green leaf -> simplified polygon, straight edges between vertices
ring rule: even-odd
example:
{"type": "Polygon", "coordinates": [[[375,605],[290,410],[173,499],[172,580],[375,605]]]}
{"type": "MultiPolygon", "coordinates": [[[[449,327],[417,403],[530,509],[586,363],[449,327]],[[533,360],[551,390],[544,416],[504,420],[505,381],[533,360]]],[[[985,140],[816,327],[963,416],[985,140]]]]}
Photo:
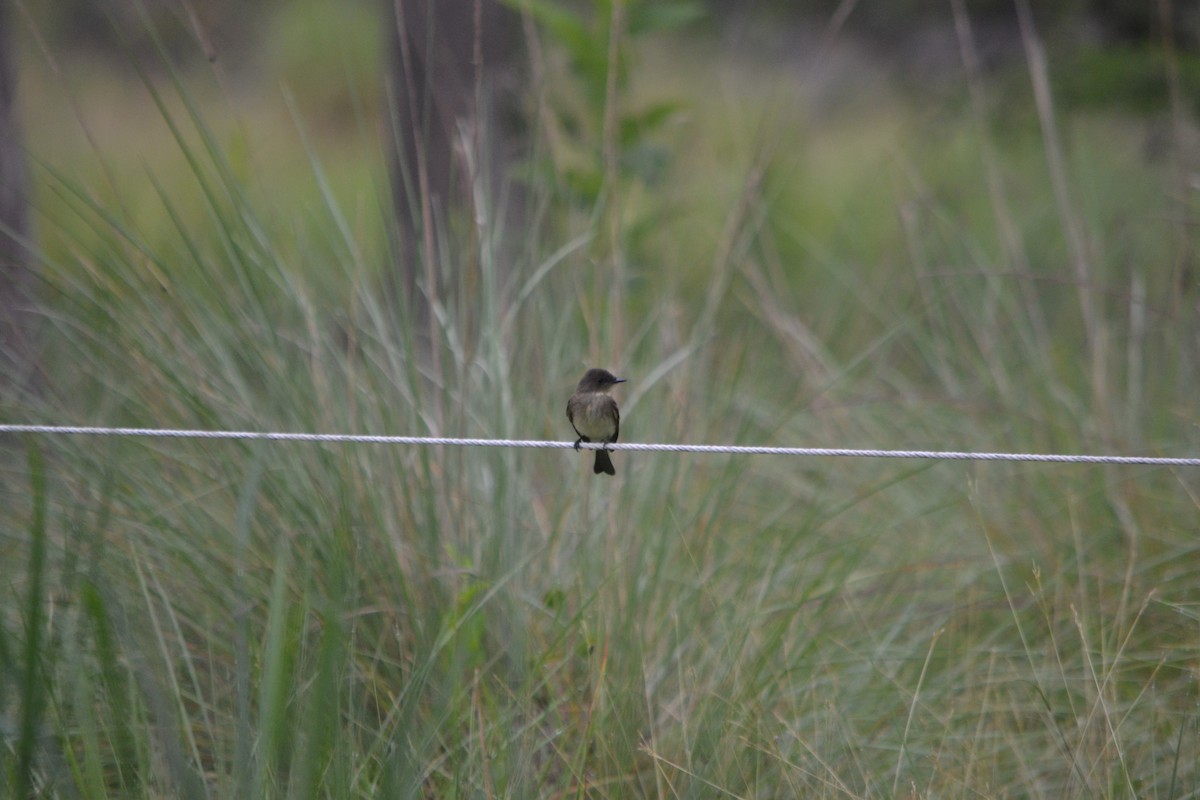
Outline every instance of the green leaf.
{"type": "Polygon", "coordinates": [[[589,40],[592,38],[584,19],[555,3],[544,0],[500,0],[506,5],[519,12],[526,12],[557,41],[566,47],[578,59],[580,52],[590,47],[589,40]]]}
{"type": "Polygon", "coordinates": [[[666,148],[645,142],[640,142],[623,153],[621,159],[622,171],[635,177],[647,186],[654,186],[659,184],[666,174],[670,161],[670,154],[666,148]]]}
{"type": "Polygon", "coordinates": [[[682,104],[673,102],[661,102],[650,106],[644,109],[624,115],[620,120],[619,141],[623,147],[633,146],[639,143],[644,137],[660,128],[683,110],[682,104]]]}
{"type": "Polygon", "coordinates": [[[603,173],[598,169],[568,169],[562,177],[573,199],[580,201],[583,206],[592,205],[598,198],[603,186],[603,173]]]}
{"type": "Polygon", "coordinates": [[[630,35],[637,35],[655,31],[676,30],[703,18],[707,13],[702,3],[681,1],[682,2],[650,2],[633,6],[629,9],[627,27],[630,35]]]}

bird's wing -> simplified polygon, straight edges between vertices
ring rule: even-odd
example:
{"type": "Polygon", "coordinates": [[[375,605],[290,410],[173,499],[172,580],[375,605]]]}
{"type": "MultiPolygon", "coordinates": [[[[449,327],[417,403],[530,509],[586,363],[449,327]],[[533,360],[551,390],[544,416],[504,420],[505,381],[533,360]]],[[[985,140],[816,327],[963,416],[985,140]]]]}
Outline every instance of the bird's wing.
{"type": "Polygon", "coordinates": [[[573,429],[579,438],[584,441],[590,441],[580,433],[574,423],[574,416],[573,412],[574,410],[572,404],[568,402],[566,410],[566,415],[573,429]]]}

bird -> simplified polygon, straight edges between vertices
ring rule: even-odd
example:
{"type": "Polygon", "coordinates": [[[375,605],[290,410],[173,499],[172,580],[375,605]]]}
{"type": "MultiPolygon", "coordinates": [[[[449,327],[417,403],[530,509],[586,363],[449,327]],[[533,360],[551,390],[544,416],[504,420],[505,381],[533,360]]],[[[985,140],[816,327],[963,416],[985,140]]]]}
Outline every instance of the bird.
{"type": "MultiPolygon", "coordinates": [[[[582,442],[612,443],[618,440],[620,416],[617,403],[609,393],[613,386],[626,380],[615,376],[605,369],[593,368],[587,370],[579,382],[575,392],[567,402],[566,415],[578,437],[573,446],[579,451],[582,442]]],[[[597,449],[593,469],[595,474],[615,475],[615,469],[607,449],[597,449]]]]}

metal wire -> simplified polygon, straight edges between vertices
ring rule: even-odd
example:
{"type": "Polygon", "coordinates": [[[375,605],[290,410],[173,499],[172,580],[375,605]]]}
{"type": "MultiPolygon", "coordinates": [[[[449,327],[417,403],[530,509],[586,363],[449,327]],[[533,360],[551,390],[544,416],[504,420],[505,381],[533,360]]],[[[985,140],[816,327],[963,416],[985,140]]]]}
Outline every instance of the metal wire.
{"type": "MultiPolygon", "coordinates": [[[[1145,465],[1189,467],[1200,466],[1200,458],[1176,457],[952,451],[749,446],[687,444],[615,443],[606,445],[582,443],[581,448],[635,451],[778,456],[918,459],[975,461],[1034,462],[1145,465]]],[[[192,439],[346,443],[393,445],[538,448],[565,449],[575,447],[574,443],[566,441],[526,440],[323,433],[204,430],[77,426],[0,424],[0,433],[78,436],[141,437],[192,439]]]]}

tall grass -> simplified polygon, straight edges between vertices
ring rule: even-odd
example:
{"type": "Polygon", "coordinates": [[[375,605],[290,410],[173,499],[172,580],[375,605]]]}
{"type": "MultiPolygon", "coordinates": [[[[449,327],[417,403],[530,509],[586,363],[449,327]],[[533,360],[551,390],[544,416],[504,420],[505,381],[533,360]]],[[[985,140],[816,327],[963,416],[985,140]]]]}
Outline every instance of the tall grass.
{"type": "MultiPolygon", "coordinates": [[[[0,709],[4,787],[15,796],[350,797],[555,797],[1196,796],[1200,791],[1197,733],[1197,477],[1185,471],[616,454],[617,478],[601,481],[575,452],[51,438],[5,452],[0,709]]],[[[770,147],[697,116],[672,181],[629,202],[677,208],[655,235],[611,236],[628,220],[560,214],[560,185],[534,185],[527,228],[474,236],[445,231],[438,255],[449,301],[433,310],[433,341],[392,296],[384,186],[364,184],[348,203],[315,145],[294,150],[316,187],[296,204],[245,174],[188,83],[169,73],[141,84],[172,135],[187,181],[156,184],[164,214],[147,225],[137,205],[53,162],[38,165],[46,327],[45,394],[7,405],[9,419],[154,426],[566,438],[563,403],[584,367],[601,363],[632,379],[620,396],[626,440],[1194,453],[1194,302],[1155,268],[1178,256],[1171,174],[1133,159],[1137,128],[1126,119],[1071,117],[1051,104],[1062,140],[1060,169],[1094,269],[1089,287],[1071,271],[1038,127],[996,123],[986,97],[923,117],[892,100],[817,124],[778,113],[770,147]],[[622,293],[596,297],[617,258],[628,282],[622,293]],[[1096,300],[1086,322],[1076,302],[1081,289],[1096,300]],[[609,333],[615,296],[626,329],[609,333]],[[1086,350],[1104,341],[1102,374],[1086,350]]]]}

